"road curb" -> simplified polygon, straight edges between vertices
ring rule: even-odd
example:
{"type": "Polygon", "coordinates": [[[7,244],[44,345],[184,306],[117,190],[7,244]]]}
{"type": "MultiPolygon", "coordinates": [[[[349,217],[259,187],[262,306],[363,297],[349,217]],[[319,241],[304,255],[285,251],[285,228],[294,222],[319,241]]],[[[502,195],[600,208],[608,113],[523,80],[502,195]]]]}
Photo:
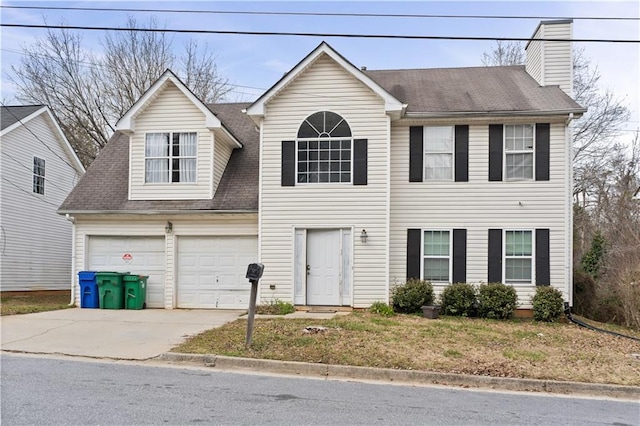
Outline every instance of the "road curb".
{"type": "Polygon", "coordinates": [[[196,364],[223,370],[247,370],[301,376],[375,381],[413,384],[431,384],[510,391],[526,391],[574,395],[596,396],[636,400],[640,400],[640,387],[606,384],[597,384],[577,382],[532,379],[504,378],[463,374],[445,373],[411,370],[403,370],[337,365],[330,365],[288,361],[282,361],[210,355],[189,354],[166,352],[159,356],[158,360],[174,363],[196,364]]]}

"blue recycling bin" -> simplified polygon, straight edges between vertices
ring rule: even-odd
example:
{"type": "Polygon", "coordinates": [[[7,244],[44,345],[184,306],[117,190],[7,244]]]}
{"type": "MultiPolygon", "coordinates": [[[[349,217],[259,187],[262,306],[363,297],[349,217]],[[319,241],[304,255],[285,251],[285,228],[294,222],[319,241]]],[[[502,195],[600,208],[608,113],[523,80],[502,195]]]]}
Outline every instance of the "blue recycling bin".
{"type": "Polygon", "coordinates": [[[80,300],[81,308],[99,308],[99,291],[96,279],[96,271],[82,271],[78,273],[80,289],[80,300]]]}

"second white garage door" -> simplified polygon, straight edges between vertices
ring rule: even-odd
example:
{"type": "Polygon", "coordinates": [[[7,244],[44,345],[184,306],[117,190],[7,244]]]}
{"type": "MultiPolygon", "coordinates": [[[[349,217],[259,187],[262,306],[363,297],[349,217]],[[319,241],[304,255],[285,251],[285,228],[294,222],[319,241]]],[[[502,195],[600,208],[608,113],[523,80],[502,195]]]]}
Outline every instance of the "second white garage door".
{"type": "Polygon", "coordinates": [[[214,308],[243,309],[248,308],[250,289],[250,284],[245,277],[248,264],[257,262],[257,237],[178,237],[177,266],[177,308],[214,308]]]}

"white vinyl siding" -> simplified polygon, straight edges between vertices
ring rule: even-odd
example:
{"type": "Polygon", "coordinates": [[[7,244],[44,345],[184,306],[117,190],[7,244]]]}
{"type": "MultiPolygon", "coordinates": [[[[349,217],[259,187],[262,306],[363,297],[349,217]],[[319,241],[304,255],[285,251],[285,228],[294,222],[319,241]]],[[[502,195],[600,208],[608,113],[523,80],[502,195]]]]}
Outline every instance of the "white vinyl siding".
{"type": "Polygon", "coordinates": [[[76,164],[63,147],[64,141],[58,136],[57,129],[49,120],[48,113],[44,112],[3,135],[1,149],[0,209],[0,287],[1,291],[53,290],[68,289],[71,281],[71,251],[72,225],[65,217],[57,214],[57,210],[79,179],[80,173],[68,164],[76,164]],[[34,193],[34,156],[45,160],[46,168],[44,179],[45,190],[43,195],[34,193]]]}
{"type": "MultiPolygon", "coordinates": [[[[559,85],[562,90],[570,96],[572,96],[573,86],[573,57],[571,43],[567,41],[556,42],[552,41],[531,41],[526,50],[526,71],[543,86],[559,85]]],[[[568,22],[559,24],[541,24],[532,38],[557,39],[568,40],[572,38],[572,24],[568,22]]]]}
{"type": "Polygon", "coordinates": [[[257,237],[257,214],[220,214],[214,216],[208,215],[159,216],[152,219],[144,217],[128,215],[123,215],[116,218],[112,216],[88,216],[80,215],[76,217],[76,233],[75,237],[76,251],[76,257],[73,267],[74,273],[72,286],[75,290],[75,301],[79,303],[77,271],[87,270],[89,263],[88,257],[89,251],[88,241],[92,237],[154,237],[163,238],[165,250],[164,255],[164,308],[171,309],[176,307],[176,302],[177,246],[176,241],[181,237],[205,237],[226,236],[257,237]],[[171,221],[173,226],[172,233],[166,234],[165,229],[167,221],[171,221]]]}
{"type": "Polygon", "coordinates": [[[277,287],[272,296],[292,303],[294,276],[294,228],[321,229],[353,228],[356,235],[362,229],[366,229],[369,236],[367,243],[362,243],[355,237],[353,245],[353,307],[366,307],[376,300],[388,300],[386,276],[387,272],[387,176],[388,118],[385,113],[383,101],[326,55],[322,55],[267,104],[263,127],[263,138],[261,150],[262,177],[261,184],[261,262],[265,264],[265,272],[261,284],[261,292],[268,292],[270,284],[277,287]],[[301,123],[310,115],[320,111],[332,111],[344,118],[350,125],[353,139],[368,139],[368,184],[361,186],[346,184],[319,183],[311,185],[281,186],[281,141],[295,140],[301,123]]]}
{"type": "Polygon", "coordinates": [[[215,143],[214,152],[214,165],[213,184],[213,188],[217,189],[225,169],[232,153],[233,149],[226,143],[215,143]]]}
{"type": "MultiPolygon", "coordinates": [[[[409,182],[409,126],[392,126],[391,151],[391,186],[390,283],[402,283],[406,278],[407,228],[438,229],[467,229],[467,281],[472,283],[487,282],[488,229],[525,229],[550,228],[550,263],[551,285],[568,294],[566,272],[570,266],[566,262],[565,250],[570,250],[567,246],[566,222],[571,219],[567,216],[565,187],[566,161],[564,122],[551,123],[550,132],[550,181],[487,182],[488,166],[487,150],[488,140],[488,123],[471,122],[469,128],[469,182],[434,182],[427,185],[418,185],[409,182]]],[[[515,285],[522,308],[530,307],[530,298],[536,290],[532,284],[515,285]]],[[[439,293],[444,286],[436,284],[435,288],[439,293]]],[[[506,117],[501,119],[503,123],[513,121],[506,117]]]]}
{"type": "Polygon", "coordinates": [[[167,82],[165,88],[160,90],[158,94],[136,119],[135,131],[130,138],[130,200],[161,200],[204,199],[211,198],[213,191],[212,186],[214,133],[206,128],[204,115],[172,82],[167,82]],[[169,183],[145,183],[145,151],[146,133],[170,133],[172,132],[197,132],[197,171],[195,182],[175,184],[169,183]]]}

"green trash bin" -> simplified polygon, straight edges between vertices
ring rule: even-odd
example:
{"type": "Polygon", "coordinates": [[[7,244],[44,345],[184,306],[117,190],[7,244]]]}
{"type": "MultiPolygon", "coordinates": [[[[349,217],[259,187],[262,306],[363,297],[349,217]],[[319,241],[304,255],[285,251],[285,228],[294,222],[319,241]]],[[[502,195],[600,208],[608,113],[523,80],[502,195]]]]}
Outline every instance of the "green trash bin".
{"type": "Polygon", "coordinates": [[[100,299],[99,300],[99,307],[102,309],[124,309],[123,275],[126,274],[115,272],[96,272],[96,281],[98,286],[100,299]]]}
{"type": "Polygon", "coordinates": [[[146,291],[148,276],[138,275],[125,275],[123,278],[125,299],[124,301],[125,309],[138,310],[146,308],[146,291]]]}

